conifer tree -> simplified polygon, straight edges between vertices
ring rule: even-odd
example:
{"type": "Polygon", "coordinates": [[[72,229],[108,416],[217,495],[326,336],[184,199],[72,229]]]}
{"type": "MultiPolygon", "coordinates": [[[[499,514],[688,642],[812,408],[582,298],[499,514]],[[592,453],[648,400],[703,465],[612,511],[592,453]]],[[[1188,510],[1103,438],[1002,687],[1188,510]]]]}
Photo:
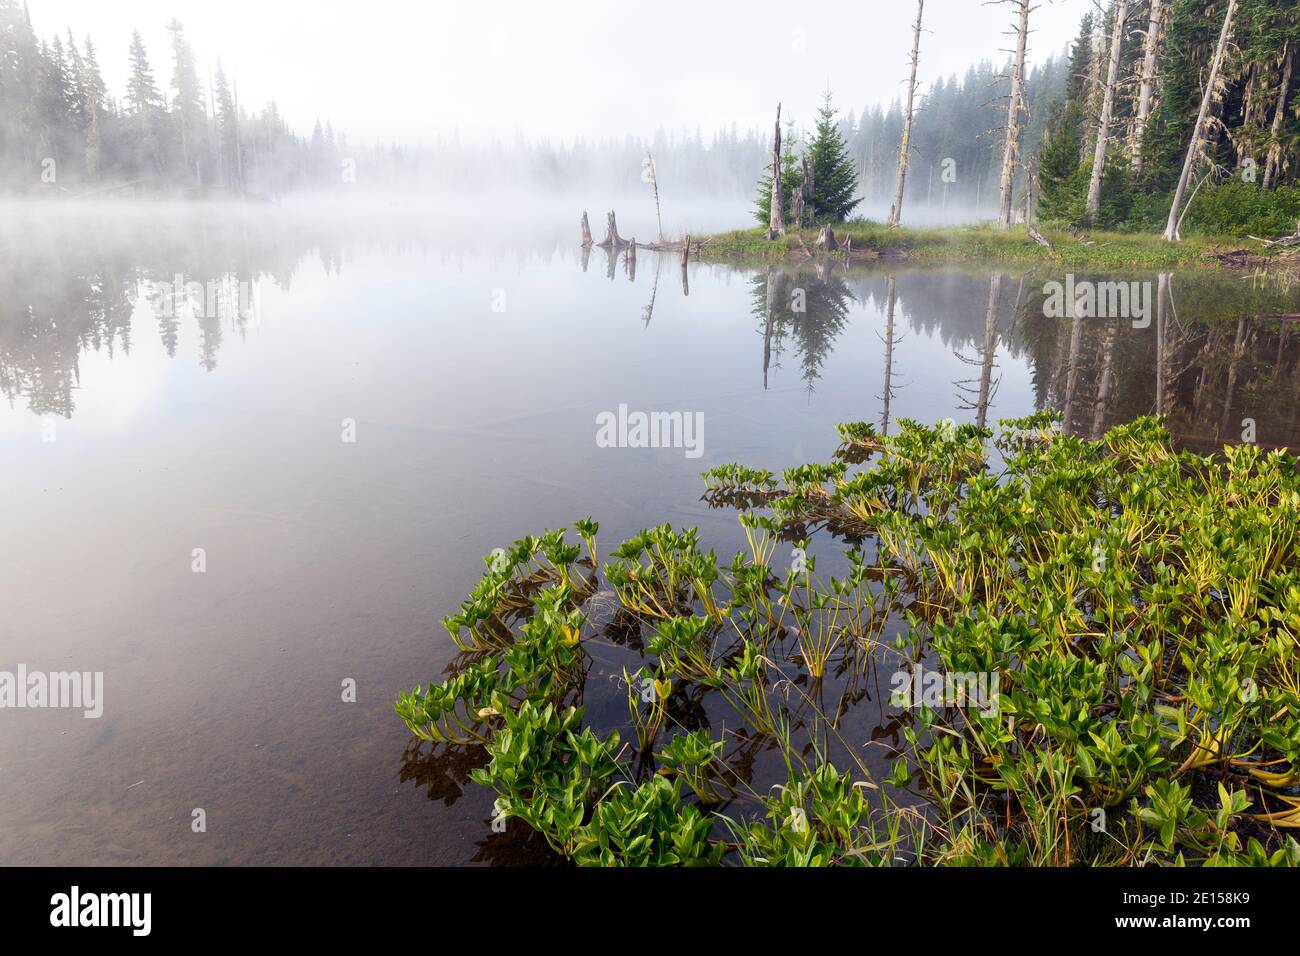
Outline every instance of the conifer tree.
{"type": "Polygon", "coordinates": [[[815,165],[815,170],[811,202],[815,222],[843,222],[861,201],[857,196],[858,180],[856,165],[849,155],[847,145],[836,123],[831,94],[828,90],[818,111],[818,119],[812,141],[807,151],[815,165]]]}

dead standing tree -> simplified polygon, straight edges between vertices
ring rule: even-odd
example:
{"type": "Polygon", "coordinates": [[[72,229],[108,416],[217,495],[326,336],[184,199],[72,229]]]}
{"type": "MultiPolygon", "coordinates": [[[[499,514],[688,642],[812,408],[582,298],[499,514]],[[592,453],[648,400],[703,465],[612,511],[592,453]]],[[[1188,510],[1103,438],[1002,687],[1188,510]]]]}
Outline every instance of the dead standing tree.
{"type": "Polygon", "coordinates": [[[781,106],[778,102],[774,130],[769,226],[767,238],[772,241],[785,234],[784,214],[781,175],[781,142],[780,119],[781,106]]]}
{"type": "Polygon", "coordinates": [[[1023,108],[1024,73],[1027,45],[1029,15],[1032,10],[1030,0],[992,0],[997,3],[1010,2],[1016,7],[1017,19],[1013,29],[1017,40],[1012,69],[1000,180],[998,226],[1006,229],[1011,225],[1015,170],[1018,161],[1021,115],[1023,108]]]}
{"type": "Polygon", "coordinates": [[[1280,165],[1281,157],[1280,135],[1286,114],[1287,98],[1293,74],[1294,51],[1289,40],[1284,43],[1282,78],[1270,133],[1270,140],[1262,186],[1266,191],[1274,186],[1280,165]]]}
{"type": "Polygon", "coordinates": [[[1090,224],[1095,223],[1099,215],[1102,180],[1106,163],[1112,117],[1119,74],[1122,45],[1129,7],[1129,0],[1116,0],[1112,5],[1113,23],[1106,79],[1102,94],[1102,101],[1086,206],[1086,218],[1090,224]]]}
{"type": "Polygon", "coordinates": [[[1184,164],[1175,192],[1163,238],[1168,241],[1180,240],[1179,226],[1180,220],[1179,210],[1195,165],[1201,154],[1203,134],[1209,110],[1214,94],[1237,7],[1237,0],[1229,0],[1217,46],[1206,81],[1205,88],[1197,119],[1194,125],[1184,164]]]}
{"type": "Polygon", "coordinates": [[[1144,52],[1139,91],[1137,113],[1133,124],[1130,148],[1130,167],[1134,173],[1141,173],[1143,165],[1143,147],[1147,123],[1150,116],[1157,74],[1157,60],[1163,8],[1163,0],[1150,0],[1150,15],[1143,48],[1144,52]]]}
{"type": "Polygon", "coordinates": [[[891,208],[887,225],[895,228],[900,224],[904,190],[911,146],[911,132],[914,113],[914,105],[919,57],[919,46],[922,24],[924,0],[918,0],[913,42],[910,60],[910,74],[903,129],[900,145],[897,177],[894,202],[891,208]]]}

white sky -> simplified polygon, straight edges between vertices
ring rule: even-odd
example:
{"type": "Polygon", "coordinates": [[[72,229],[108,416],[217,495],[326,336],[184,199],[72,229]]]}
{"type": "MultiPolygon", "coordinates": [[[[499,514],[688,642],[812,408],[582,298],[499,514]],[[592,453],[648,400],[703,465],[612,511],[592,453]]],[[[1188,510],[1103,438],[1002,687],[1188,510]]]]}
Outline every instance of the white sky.
{"type": "MultiPolygon", "coordinates": [[[[92,35],[107,82],[116,96],[123,94],[131,30],[142,30],[160,87],[166,88],[172,64],[163,24],[174,15],[183,22],[203,69],[219,58],[238,82],[241,102],[250,111],[274,97],[287,121],[300,133],[309,133],[315,118],[329,119],[355,143],[396,140],[416,144],[456,130],[466,139],[622,135],[651,136],[656,128],[711,132],[735,121],[740,129],[770,126],[777,100],[784,102],[783,115],[808,123],[828,82],[841,110],[888,102],[902,93],[915,9],[913,0],[562,0],[42,0],[28,0],[37,33],[92,35]]],[[[976,0],[926,0],[920,74],[922,82],[959,72],[980,59],[1004,60],[1011,10],[976,0]]],[[[1043,0],[1031,19],[1030,60],[1064,49],[1093,0],[1043,0]]]]}

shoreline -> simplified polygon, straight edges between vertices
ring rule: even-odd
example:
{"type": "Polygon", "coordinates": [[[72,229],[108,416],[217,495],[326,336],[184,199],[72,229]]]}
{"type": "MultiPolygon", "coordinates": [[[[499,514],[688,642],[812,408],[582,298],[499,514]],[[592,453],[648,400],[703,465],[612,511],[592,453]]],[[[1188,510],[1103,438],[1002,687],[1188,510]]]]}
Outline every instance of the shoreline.
{"type": "Polygon", "coordinates": [[[1051,244],[1050,249],[1036,242],[1023,224],[1004,231],[987,225],[891,229],[875,222],[861,222],[832,227],[840,248],[827,254],[814,251],[817,229],[795,230],[776,240],[768,240],[762,227],[718,233],[692,240],[692,256],[700,261],[721,262],[742,260],[791,263],[846,262],[845,242],[848,241],[847,263],[903,263],[923,265],[996,260],[1101,268],[1185,268],[1246,270],[1263,269],[1300,274],[1300,253],[1249,248],[1245,241],[1230,237],[1193,236],[1174,244],[1152,234],[1103,232],[1079,233],[1045,228],[1041,233],[1051,244]]]}

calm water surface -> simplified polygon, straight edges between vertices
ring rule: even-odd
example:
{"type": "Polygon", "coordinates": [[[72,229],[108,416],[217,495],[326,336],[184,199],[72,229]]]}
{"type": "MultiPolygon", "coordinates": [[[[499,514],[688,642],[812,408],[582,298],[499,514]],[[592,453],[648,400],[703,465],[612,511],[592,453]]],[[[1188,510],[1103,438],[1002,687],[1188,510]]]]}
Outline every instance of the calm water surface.
{"type": "MultiPolygon", "coordinates": [[[[1103,276],[1167,289],[1148,329],[1126,321],[1046,319],[1042,284],[1063,275],[1002,267],[806,269],[691,264],[684,281],[676,260],[642,252],[634,269],[576,249],[577,207],[543,208],[516,229],[467,221],[461,229],[412,208],[304,213],[290,209],[8,208],[0,225],[0,517],[0,669],[103,671],[103,718],[56,710],[0,710],[0,863],[403,864],[540,861],[530,841],[490,832],[490,794],[465,781],[475,756],[416,749],[391,707],[396,692],[438,677],[454,651],[437,621],[454,610],[482,570],[482,555],[525,534],[594,515],[605,551],[645,524],[696,525],[723,557],[743,546],[734,515],[701,502],[700,470],[730,460],[777,469],[832,454],[835,422],[864,419],[892,429],[900,418],[988,422],[1057,407],[1070,431],[1090,436],[1139,415],[1164,412],[1180,442],[1206,448],[1238,439],[1250,418],[1263,445],[1300,445],[1300,325],[1258,316],[1297,311],[1297,296],[1271,280],[1212,274],[1103,276]],[[619,408],[704,413],[703,451],[598,448],[595,416],[619,408]],[[191,832],[193,809],[206,811],[207,833],[191,832]],[[175,276],[204,288],[177,299],[175,276]],[[342,700],[346,680],[356,684],[356,703],[342,700]]],[[[596,658],[591,719],[618,722],[620,657],[596,658]]],[[[698,209],[671,228],[715,229],[744,223],[743,209],[698,209]]],[[[885,718],[872,688],[855,732],[879,735],[885,718]]],[[[651,220],[640,206],[619,214],[625,236],[651,220]]]]}

